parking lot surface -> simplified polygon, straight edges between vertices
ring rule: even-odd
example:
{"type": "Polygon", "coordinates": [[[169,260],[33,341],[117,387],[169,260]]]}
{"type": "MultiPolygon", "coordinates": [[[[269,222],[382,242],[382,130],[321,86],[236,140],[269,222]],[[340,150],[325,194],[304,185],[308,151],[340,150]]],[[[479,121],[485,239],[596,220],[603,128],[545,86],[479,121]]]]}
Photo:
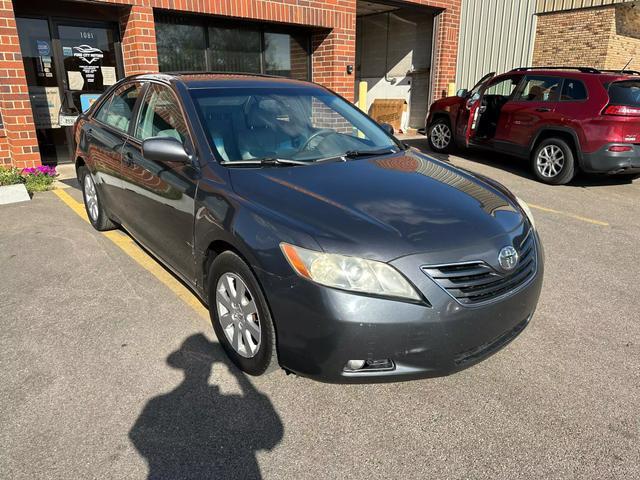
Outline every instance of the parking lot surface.
{"type": "MultiPolygon", "coordinates": [[[[246,377],[229,364],[216,341],[202,306],[122,232],[99,234],[70,207],[82,200],[72,180],[62,196],[52,192],[39,194],[30,202],[0,207],[0,364],[0,444],[0,477],[5,478],[329,478],[500,478],[640,478],[640,213],[640,180],[630,183],[598,178],[579,178],[570,186],[546,186],[532,180],[524,163],[484,153],[447,158],[454,164],[495,178],[531,205],[546,252],[545,284],[538,310],[530,326],[508,347],[473,368],[445,378],[381,385],[327,385],[277,372],[258,378],[246,377]]],[[[411,143],[424,149],[424,140],[411,143]]]]}

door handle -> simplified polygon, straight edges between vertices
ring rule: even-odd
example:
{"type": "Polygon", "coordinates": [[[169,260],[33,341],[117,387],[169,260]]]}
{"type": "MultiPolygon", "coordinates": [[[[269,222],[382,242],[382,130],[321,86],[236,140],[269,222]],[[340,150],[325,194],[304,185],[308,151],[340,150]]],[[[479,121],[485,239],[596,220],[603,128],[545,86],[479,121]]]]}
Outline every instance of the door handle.
{"type": "Polygon", "coordinates": [[[85,137],[86,135],[86,139],[90,141],[92,139],[93,135],[93,131],[90,127],[86,132],[85,137]]]}
{"type": "Polygon", "coordinates": [[[543,107],[539,108],[534,109],[538,112],[550,112],[551,110],[550,108],[546,108],[543,107]]]}
{"type": "Polygon", "coordinates": [[[123,162],[126,166],[131,167],[133,166],[134,162],[132,154],[130,152],[126,152],[123,159],[123,162]]]}

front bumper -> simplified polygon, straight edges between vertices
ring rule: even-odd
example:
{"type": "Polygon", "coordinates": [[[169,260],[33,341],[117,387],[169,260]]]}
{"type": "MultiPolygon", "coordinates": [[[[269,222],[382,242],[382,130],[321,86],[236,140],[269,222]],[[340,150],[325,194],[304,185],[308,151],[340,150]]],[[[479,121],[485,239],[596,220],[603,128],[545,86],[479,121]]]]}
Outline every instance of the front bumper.
{"type": "MultiPolygon", "coordinates": [[[[364,383],[397,381],[448,375],[476,364],[502,348],[522,332],[533,316],[541,290],[543,274],[543,258],[541,247],[538,247],[538,270],[528,283],[515,292],[481,306],[464,307],[415,266],[416,276],[410,279],[426,297],[431,305],[412,303],[360,295],[320,286],[297,277],[278,278],[259,271],[272,311],[277,333],[279,361],[282,367],[297,374],[330,383],[364,383]],[[394,369],[350,372],[343,370],[347,361],[357,359],[364,360],[391,359],[394,369]]],[[[414,262],[409,256],[397,262],[414,262]]]]}
{"type": "Polygon", "coordinates": [[[582,168],[585,172],[594,173],[617,174],[633,174],[640,173],[640,145],[634,144],[628,144],[612,143],[606,145],[595,152],[582,154],[582,168]],[[631,147],[631,151],[619,152],[612,152],[608,150],[613,146],[618,146],[631,147]]]}

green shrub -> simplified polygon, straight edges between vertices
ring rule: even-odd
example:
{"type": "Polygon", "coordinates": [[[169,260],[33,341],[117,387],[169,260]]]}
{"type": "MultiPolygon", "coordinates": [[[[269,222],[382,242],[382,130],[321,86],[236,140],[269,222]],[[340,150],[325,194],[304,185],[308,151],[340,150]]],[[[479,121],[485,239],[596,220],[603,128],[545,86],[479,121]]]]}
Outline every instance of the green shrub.
{"type": "Polygon", "coordinates": [[[0,167],[0,186],[11,185],[22,183],[24,183],[24,179],[19,169],[14,167],[4,168],[6,167],[0,167]]]}

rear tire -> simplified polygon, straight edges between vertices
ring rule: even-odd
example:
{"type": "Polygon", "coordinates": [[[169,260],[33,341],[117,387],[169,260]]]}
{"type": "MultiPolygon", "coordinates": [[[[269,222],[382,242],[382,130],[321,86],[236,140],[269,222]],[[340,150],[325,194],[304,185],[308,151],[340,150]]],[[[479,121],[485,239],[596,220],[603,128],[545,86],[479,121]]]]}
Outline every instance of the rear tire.
{"type": "Polygon", "coordinates": [[[78,175],[82,189],[85,208],[89,221],[96,230],[101,231],[111,230],[117,227],[110,219],[101,198],[90,171],[84,165],[78,169],[78,175]]]}
{"type": "Polygon", "coordinates": [[[214,330],[221,344],[228,356],[235,365],[247,374],[258,376],[275,370],[278,366],[275,331],[269,308],[259,283],[249,267],[239,256],[229,250],[217,256],[210,267],[209,276],[209,311],[214,330]]]}
{"type": "Polygon", "coordinates": [[[449,153],[452,149],[454,140],[453,138],[453,134],[449,120],[443,117],[442,117],[435,120],[428,129],[428,142],[432,151],[439,153],[449,153]]]}
{"type": "Polygon", "coordinates": [[[575,161],[573,151],[569,144],[565,140],[558,138],[548,138],[539,143],[532,155],[532,170],[537,179],[542,182],[553,185],[563,185],[569,183],[574,177],[576,173],[575,161]]]}

